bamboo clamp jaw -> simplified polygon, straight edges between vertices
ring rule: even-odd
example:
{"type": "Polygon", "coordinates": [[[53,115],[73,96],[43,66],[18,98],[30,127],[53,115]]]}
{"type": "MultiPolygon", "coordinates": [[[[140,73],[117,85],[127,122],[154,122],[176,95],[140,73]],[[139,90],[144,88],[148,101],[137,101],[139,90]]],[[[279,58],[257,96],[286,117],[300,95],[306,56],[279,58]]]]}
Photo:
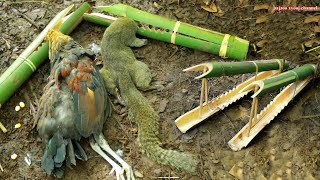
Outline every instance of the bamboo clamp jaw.
{"type": "MultiPolygon", "coordinates": [[[[246,89],[246,91],[240,92],[245,87],[253,82],[257,80],[261,80],[275,75],[279,73],[279,70],[274,70],[270,71],[266,71],[258,73],[257,75],[243,82],[234,88],[223,94],[215,98],[208,102],[208,79],[203,77],[202,82],[200,101],[200,105],[197,107],[184,114],[175,120],[175,124],[182,133],[184,133],[194,126],[198,124],[214,114],[218,112],[246,95],[251,91],[246,89]],[[204,98],[206,100],[203,102],[204,98]]],[[[185,69],[184,71],[199,71],[204,73],[196,78],[197,79],[201,78],[206,75],[212,68],[208,62],[203,64],[197,65],[190,68],[185,69]]]]}
{"type": "Polygon", "coordinates": [[[251,112],[249,122],[227,143],[231,149],[235,151],[238,151],[247,146],[254,137],[268,124],[280,113],[299,92],[314,78],[311,76],[303,80],[300,80],[290,84],[275,97],[259,114],[257,114],[258,104],[258,96],[263,89],[264,85],[263,81],[257,81],[252,83],[245,87],[241,90],[246,92],[250,91],[254,89],[254,93],[251,97],[253,98],[251,112]]]}

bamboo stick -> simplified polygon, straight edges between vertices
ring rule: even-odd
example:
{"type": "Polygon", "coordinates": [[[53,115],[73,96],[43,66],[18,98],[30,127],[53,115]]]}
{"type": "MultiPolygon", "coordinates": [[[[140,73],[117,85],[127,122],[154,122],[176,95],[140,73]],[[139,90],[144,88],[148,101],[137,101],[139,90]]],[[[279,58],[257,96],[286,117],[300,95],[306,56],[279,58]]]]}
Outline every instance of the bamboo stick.
{"type": "Polygon", "coordinates": [[[201,64],[193,66],[182,71],[200,71],[204,68],[206,67],[208,69],[206,73],[204,73],[196,78],[196,79],[222,76],[228,76],[241,74],[248,73],[260,72],[264,71],[275,70],[279,69],[280,70],[287,69],[289,65],[289,64],[282,59],[274,59],[270,60],[251,61],[235,62],[217,62],[215,61],[201,64]]]}
{"type": "Polygon", "coordinates": [[[5,134],[7,131],[7,130],[4,125],[0,122],[0,128],[5,134]]]}

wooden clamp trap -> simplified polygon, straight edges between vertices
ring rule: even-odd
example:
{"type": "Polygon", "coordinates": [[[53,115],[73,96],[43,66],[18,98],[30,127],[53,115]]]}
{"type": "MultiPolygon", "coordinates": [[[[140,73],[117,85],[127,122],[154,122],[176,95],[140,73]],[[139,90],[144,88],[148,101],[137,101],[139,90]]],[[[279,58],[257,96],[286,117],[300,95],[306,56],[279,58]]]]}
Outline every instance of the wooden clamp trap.
{"type": "Polygon", "coordinates": [[[213,62],[200,64],[186,69],[183,71],[196,71],[203,72],[203,74],[195,78],[198,79],[202,78],[202,83],[200,99],[200,104],[199,106],[184,114],[175,120],[176,125],[180,131],[184,133],[191,128],[206,119],[212,115],[228,106],[234,102],[248,94],[250,91],[254,91],[252,105],[249,122],[228,142],[228,144],[232,150],[237,151],[247,146],[252,139],[283,110],[294,97],[310,82],[313,77],[312,74],[315,74],[317,67],[312,64],[305,65],[281,74],[283,69],[288,69],[288,64],[283,60],[276,59],[274,60],[251,61],[239,62],[213,62]],[[247,73],[251,73],[256,71],[256,75],[241,83],[231,90],[209,101],[208,100],[208,78],[226,75],[233,75],[247,73]],[[289,85],[282,91],[257,115],[258,105],[258,96],[262,95],[270,91],[278,89],[287,85],[289,85]]]}

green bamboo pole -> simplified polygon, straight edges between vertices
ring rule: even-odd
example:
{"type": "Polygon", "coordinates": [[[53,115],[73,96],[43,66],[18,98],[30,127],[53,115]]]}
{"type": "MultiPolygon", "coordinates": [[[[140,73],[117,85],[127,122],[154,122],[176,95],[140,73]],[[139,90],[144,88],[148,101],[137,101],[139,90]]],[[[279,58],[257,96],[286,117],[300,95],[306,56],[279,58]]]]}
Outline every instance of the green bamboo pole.
{"type": "Polygon", "coordinates": [[[220,62],[212,61],[214,62],[203,63],[186,69],[183,71],[203,71],[203,69],[206,69],[206,72],[195,78],[197,79],[202,78],[206,78],[222,76],[228,76],[247,73],[251,73],[264,71],[277,70],[277,69],[282,70],[289,68],[289,64],[282,59],[273,59],[271,60],[250,61],[238,62],[220,62]]]}
{"type": "Polygon", "coordinates": [[[315,74],[317,70],[317,66],[313,64],[307,64],[302,66],[280,74],[270,78],[263,80],[262,81],[262,86],[259,87],[263,87],[262,90],[258,90],[260,91],[259,96],[263,95],[269,92],[274,90],[279,89],[290,84],[299,80],[302,80],[310,76],[315,74]]]}
{"type": "MultiPolygon", "coordinates": [[[[177,34],[176,38],[176,42],[175,44],[202,51],[204,51],[210,53],[218,54],[220,46],[216,44],[209,42],[197,39],[179,34],[177,34]]],[[[171,37],[172,33],[167,32],[153,29],[148,29],[143,27],[139,27],[137,31],[137,35],[138,34],[145,37],[169,43],[171,43],[171,37]]],[[[89,13],[91,14],[86,13],[83,18],[87,21],[104,26],[108,26],[117,18],[111,17],[113,16],[108,16],[97,13],[89,13]]]]}
{"type": "MultiPolygon", "coordinates": [[[[44,42],[42,45],[27,58],[23,59],[22,63],[18,64],[18,66],[14,67],[9,67],[12,72],[6,77],[1,77],[2,80],[0,84],[0,106],[8,100],[14,93],[31,75],[48,57],[48,42],[44,42]]],[[[88,3],[84,3],[62,24],[60,28],[61,32],[65,34],[69,34],[82,20],[82,15],[90,9],[90,5],[88,3]]]]}
{"type": "Polygon", "coordinates": [[[219,55],[232,58],[242,60],[246,59],[247,54],[249,45],[249,42],[240,38],[233,36],[227,35],[217,32],[195,26],[185,23],[173,20],[156,15],[137,9],[127,5],[121,4],[117,4],[110,6],[99,6],[95,8],[110,13],[123,16],[126,16],[137,21],[157,27],[163,28],[172,31],[176,31],[177,33],[213,43],[219,46],[219,53],[221,48],[222,44],[227,44],[226,53],[225,55],[219,55]]]}

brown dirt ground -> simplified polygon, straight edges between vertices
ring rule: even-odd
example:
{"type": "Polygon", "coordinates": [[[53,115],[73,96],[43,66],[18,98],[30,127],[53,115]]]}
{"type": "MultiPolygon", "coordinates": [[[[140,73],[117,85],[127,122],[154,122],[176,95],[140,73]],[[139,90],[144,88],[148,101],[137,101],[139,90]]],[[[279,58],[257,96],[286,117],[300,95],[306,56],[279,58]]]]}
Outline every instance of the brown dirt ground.
{"type": "MultiPolygon", "coordinates": [[[[319,115],[320,111],[319,100],[319,80],[315,80],[309,85],[250,143],[248,147],[238,152],[233,152],[226,143],[247,123],[250,110],[251,98],[246,97],[233,104],[220,113],[216,114],[187,133],[182,135],[175,126],[174,120],[181,115],[199,105],[200,81],[193,80],[194,74],[181,72],[185,68],[203,62],[214,60],[222,60],[218,56],[149,39],[149,45],[134,50],[138,59],[147,63],[154,74],[154,80],[164,82],[166,88],[161,92],[148,92],[144,93],[156,110],[161,109],[160,136],[164,147],[192,153],[196,155],[202,160],[198,173],[194,176],[167,166],[161,166],[148,159],[139,146],[137,140],[137,126],[128,120],[127,116],[122,117],[115,112],[105,125],[104,132],[113,150],[122,149],[124,153],[124,158],[135,170],[140,172],[144,175],[143,179],[154,179],[158,177],[178,177],[182,179],[235,179],[228,172],[235,165],[243,171],[244,179],[274,179],[279,176],[285,179],[320,179],[320,125],[319,116],[314,118],[305,118],[310,115],[319,115]]],[[[220,0],[220,8],[225,12],[221,18],[201,9],[202,1],[192,0],[182,0],[156,1],[161,8],[156,7],[153,1],[126,0],[128,1],[113,1],[132,5],[141,9],[170,18],[206,28],[238,36],[248,40],[252,43],[256,43],[262,40],[268,40],[259,53],[251,52],[248,57],[249,60],[284,58],[290,61],[292,67],[310,62],[317,63],[319,52],[315,51],[311,54],[303,53],[302,44],[310,40],[319,40],[319,34],[314,32],[314,28],[317,24],[305,24],[304,19],[310,16],[317,15],[317,12],[309,12],[287,11],[271,13],[266,10],[253,11],[254,5],[274,2],[269,0],[259,1],[238,0],[220,0]],[[265,14],[269,17],[265,23],[257,24],[255,19],[265,14]]],[[[35,96],[40,97],[48,75],[49,66],[46,62],[14,95],[0,110],[0,120],[8,129],[8,133],[0,135],[0,163],[5,171],[0,171],[0,179],[54,179],[45,175],[40,166],[40,162],[43,151],[43,147],[36,131],[31,129],[32,123],[29,103],[33,101],[35,96]],[[19,112],[15,112],[14,108],[20,100],[26,102],[28,106],[19,112]],[[33,159],[31,167],[23,161],[27,153],[31,155],[33,159]],[[9,159],[12,153],[16,153],[19,157],[15,160],[9,159]],[[22,123],[22,127],[14,130],[14,125],[18,122],[22,123]]],[[[13,8],[30,17],[39,25],[46,25],[55,14],[72,2],[58,0],[50,3],[44,1],[40,2],[23,1],[11,2],[0,2],[0,73],[3,73],[41,30],[36,28],[23,18],[13,13],[13,8]]],[[[82,142],[90,158],[87,162],[80,162],[72,169],[66,169],[65,179],[115,179],[113,175],[107,174],[112,168],[89,147],[88,142],[85,138],[82,142]]],[[[99,44],[105,28],[84,22],[71,34],[73,38],[85,47],[92,42],[99,44]]],[[[233,76],[210,79],[210,98],[214,97],[232,88],[241,81],[241,76],[233,76]]],[[[303,1],[292,0],[288,1],[275,1],[274,5],[288,4],[302,6],[315,6],[317,1],[303,1]]],[[[263,96],[260,106],[265,106],[277,93],[273,93],[263,96]]],[[[93,3],[97,5],[112,3],[110,1],[98,1],[93,3]]],[[[123,107],[119,106],[114,107],[119,111],[123,111],[123,107]]],[[[78,6],[83,2],[78,0],[73,2],[78,6]]]]}

